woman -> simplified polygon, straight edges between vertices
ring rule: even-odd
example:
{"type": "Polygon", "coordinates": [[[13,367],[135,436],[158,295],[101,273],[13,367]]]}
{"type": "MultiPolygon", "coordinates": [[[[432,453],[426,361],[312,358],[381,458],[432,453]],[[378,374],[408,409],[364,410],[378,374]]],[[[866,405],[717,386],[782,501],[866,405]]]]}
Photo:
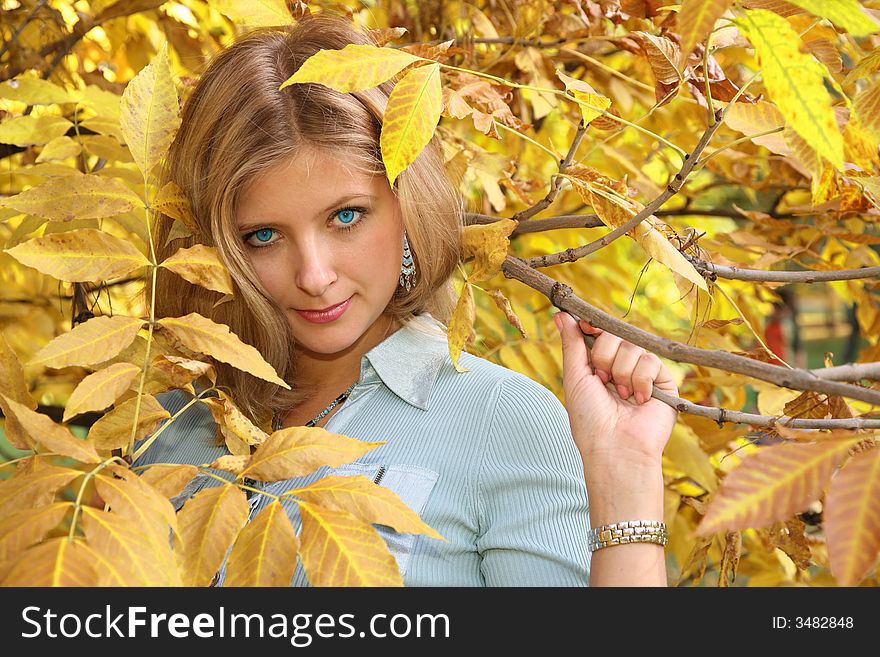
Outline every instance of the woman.
{"type": "MultiPolygon", "coordinates": [[[[315,84],[278,87],[313,53],[369,40],[341,18],[324,15],[306,19],[290,31],[257,31],[218,55],[198,83],[184,107],[181,127],[166,161],[165,177],[186,189],[202,232],[190,241],[217,245],[238,287],[234,300],[214,306],[218,298],[178,280],[162,279],[156,298],[158,315],[171,316],[197,312],[227,324],[244,340],[256,346],[292,388],[287,391],[221,365],[219,374],[242,409],[256,419],[271,414],[275,428],[308,424],[363,440],[387,442],[354,463],[334,470],[333,474],[363,474],[393,491],[447,540],[443,541],[381,529],[407,585],[466,586],[628,584],[666,584],[662,544],[622,544],[596,553],[590,569],[589,527],[625,520],[662,520],[661,452],[674,424],[674,411],[649,397],[653,384],[675,394],[670,374],[655,356],[589,326],[580,327],[598,337],[591,358],[619,387],[621,398],[593,374],[581,331],[569,314],[556,316],[563,340],[566,393],[569,415],[550,391],[520,374],[463,352],[459,362],[471,372],[456,373],[449,358],[444,329],[455,300],[450,278],[459,260],[460,198],[446,177],[438,145],[431,143],[390,187],[380,158],[379,128],[391,85],[345,95],[315,84]]],[[[226,451],[214,441],[216,429],[208,411],[197,404],[175,421],[137,462],[209,463],[226,451]]],[[[274,496],[330,473],[326,467],[309,477],[261,486],[274,496]]],[[[214,480],[201,475],[178,497],[178,504],[214,480]]],[[[185,403],[182,393],[171,393],[162,401],[173,412],[185,403]]],[[[252,518],[269,502],[266,496],[251,497],[252,518]]],[[[157,243],[166,244],[171,222],[162,218],[157,243]]],[[[309,584],[299,566],[293,584],[309,584]]],[[[295,505],[287,507],[295,525],[300,523],[295,505]]],[[[183,244],[175,240],[164,248],[168,254],[183,244]]]]}

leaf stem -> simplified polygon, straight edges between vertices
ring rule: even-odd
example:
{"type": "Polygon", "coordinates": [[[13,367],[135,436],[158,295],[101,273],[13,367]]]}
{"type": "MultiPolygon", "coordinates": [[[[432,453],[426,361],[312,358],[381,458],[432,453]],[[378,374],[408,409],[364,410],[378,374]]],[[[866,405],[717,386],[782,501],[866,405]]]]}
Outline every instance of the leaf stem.
{"type": "Polygon", "coordinates": [[[73,542],[78,516],[82,507],[82,498],[84,494],[86,485],[90,479],[103,469],[115,461],[118,461],[127,467],[127,463],[118,456],[113,456],[99,464],[89,472],[84,475],[83,480],[80,486],[74,506],[74,511],[68,535],[68,540],[73,542]]]}
{"type": "Polygon", "coordinates": [[[694,172],[700,171],[708,160],[727,149],[755,138],[784,131],[784,125],[776,128],[745,136],[737,139],[715,150],[708,154],[698,162],[694,169],[694,172]]]}
{"type": "Polygon", "coordinates": [[[138,448],[132,456],[132,462],[134,462],[142,455],[173,421],[194,404],[201,400],[203,396],[212,391],[218,390],[213,386],[201,392],[188,402],[173,415],[138,448]]]}
{"type": "Polygon", "coordinates": [[[497,120],[494,125],[501,127],[510,132],[541,149],[553,159],[558,162],[561,158],[560,154],[553,151],[523,133],[512,128],[497,120]]]}

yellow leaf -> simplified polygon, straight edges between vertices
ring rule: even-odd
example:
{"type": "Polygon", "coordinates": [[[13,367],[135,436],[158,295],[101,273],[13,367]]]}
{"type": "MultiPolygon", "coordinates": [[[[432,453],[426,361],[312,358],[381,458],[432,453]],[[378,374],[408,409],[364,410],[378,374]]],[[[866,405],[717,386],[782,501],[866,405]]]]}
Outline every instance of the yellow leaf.
{"type": "Polygon", "coordinates": [[[185,586],[208,586],[219,569],[227,550],[247,521],[249,512],[249,506],[244,492],[231,484],[205,488],[188,501],[178,515],[179,524],[184,547],[183,554],[183,582],[185,586]]]}
{"type": "Polygon", "coordinates": [[[286,511],[278,501],[274,501],[259,513],[241,532],[229,556],[224,586],[289,586],[295,569],[299,542],[286,511]]]}
{"type": "Polygon", "coordinates": [[[810,55],[799,50],[802,43],[797,33],[786,20],[767,10],[745,10],[735,22],[754,47],[767,91],[791,127],[821,155],[827,159],[839,170],[843,170],[843,140],[836,121],[830,95],[823,82],[826,69],[810,55]]]}
{"type": "MultiPolygon", "coordinates": [[[[734,103],[725,109],[724,123],[733,129],[747,135],[756,134],[785,126],[785,119],[773,103],[766,101],[759,101],[754,103],[734,103]]],[[[753,143],[766,147],[772,152],[784,155],[791,155],[791,150],[786,144],[781,134],[775,133],[752,138],[753,143]]]]}
{"type": "Polygon", "coordinates": [[[284,0],[208,0],[210,5],[236,23],[246,25],[250,27],[267,27],[289,25],[294,21],[284,0]]]}
{"type": "Polygon", "coordinates": [[[741,555],[742,547],[742,537],[740,532],[736,531],[731,531],[726,534],[724,547],[721,564],[719,568],[719,586],[726,587],[736,579],[737,566],[741,555]],[[728,581],[728,574],[730,574],[730,581],[728,581]]]}
{"type": "Polygon", "coordinates": [[[159,355],[151,362],[150,377],[145,390],[152,395],[173,388],[184,388],[200,377],[207,375],[212,382],[216,382],[216,377],[213,366],[209,363],[175,356],[159,355]]]}
{"type": "Polygon", "coordinates": [[[77,470],[49,465],[45,465],[34,471],[16,475],[12,478],[0,481],[0,518],[17,510],[38,507],[53,503],[56,492],[84,473],[77,470]]]}
{"type": "Polygon", "coordinates": [[[293,426],[276,431],[254,452],[250,465],[240,473],[240,477],[246,476],[259,481],[277,481],[306,475],[323,466],[336,467],[355,460],[364,454],[385,443],[382,442],[367,442],[329,432],[320,427],[293,426]]]}
{"type": "Polygon", "coordinates": [[[641,45],[657,82],[667,85],[673,85],[679,82],[681,75],[678,69],[678,63],[681,58],[679,46],[669,38],[635,30],[632,35],[641,45]]]}
{"type": "Polygon", "coordinates": [[[813,391],[804,391],[796,398],[786,403],[783,410],[785,414],[790,417],[794,417],[812,419],[820,419],[825,418],[829,410],[828,400],[825,396],[813,391]]]}
{"type": "Polygon", "coordinates": [[[831,570],[840,586],[858,586],[874,567],[880,546],[880,449],[875,448],[856,454],[834,477],[825,501],[824,526],[831,570]]]}
{"type": "Polygon", "coordinates": [[[573,94],[576,100],[580,101],[579,106],[584,124],[588,125],[610,107],[611,103],[610,99],[599,94],[587,83],[567,75],[560,71],[557,71],[557,75],[563,82],[567,90],[573,94]]]}
{"type": "Polygon", "coordinates": [[[121,576],[123,586],[180,586],[180,580],[170,547],[167,549],[169,557],[158,553],[155,544],[151,541],[150,537],[136,521],[124,516],[90,507],[83,507],[82,512],[82,526],[89,546],[106,560],[116,566],[116,570],[110,575],[114,578],[121,576]]]}
{"type": "Polygon", "coordinates": [[[470,283],[465,281],[459,298],[448,326],[448,349],[455,369],[461,373],[468,372],[469,369],[459,365],[458,360],[465,344],[473,328],[475,317],[475,307],[470,283]]]}
{"type": "Polygon", "coordinates": [[[718,486],[718,477],[708,457],[700,446],[699,440],[694,431],[687,426],[677,423],[674,428],[668,444],[664,451],[664,458],[668,458],[672,464],[694,480],[707,491],[715,491],[718,486]]]}
{"type": "Polygon", "coordinates": [[[81,148],[80,144],[69,137],[65,135],[53,139],[44,146],[35,162],[42,162],[67,159],[67,158],[77,156],[81,153],[81,148]]]}
{"type": "Polygon", "coordinates": [[[706,514],[696,531],[702,535],[724,530],[731,530],[768,525],[773,522],[787,520],[820,497],[834,470],[845,458],[854,441],[850,440],[830,441],[804,444],[793,443],[766,447],[747,457],[725,477],[720,488],[713,497],[706,514]]]}
{"type": "Polygon", "coordinates": [[[178,535],[178,524],[174,509],[169,500],[130,469],[117,465],[111,465],[104,471],[98,474],[95,479],[96,489],[105,502],[109,503],[112,511],[135,521],[145,530],[149,530],[155,535],[158,547],[169,545],[169,528],[178,535]]]}
{"type": "Polygon", "coordinates": [[[128,83],[122,96],[120,122],[122,133],[136,163],[146,179],[168,149],[180,124],[178,99],[167,53],[167,44],[163,44],[159,51],[150,64],[146,66],[128,83]]]}
{"type": "MultiPolygon", "coordinates": [[[[80,126],[103,136],[111,137],[115,139],[121,144],[125,143],[125,138],[120,127],[118,118],[114,120],[102,117],[92,117],[81,122],[80,126]]],[[[133,161],[133,155],[128,150],[128,157],[133,161]]]]}
{"type": "Polygon", "coordinates": [[[687,58],[693,51],[697,43],[702,42],[710,33],[713,29],[717,20],[721,17],[730,5],[732,0],[682,0],[676,23],[680,37],[681,49],[681,60],[679,64],[679,69],[684,69],[687,58]]]}
{"type": "Polygon", "coordinates": [[[255,348],[242,342],[227,326],[216,323],[196,313],[192,313],[183,317],[161,319],[157,323],[169,332],[186,348],[196,352],[205,354],[259,378],[289,389],[289,385],[279,378],[272,366],[267,363],[255,348]]]}
{"type": "Polygon", "coordinates": [[[406,67],[424,59],[393,48],[381,48],[371,45],[349,44],[340,50],[321,50],[303,63],[294,75],[287,79],[278,89],[283,89],[288,85],[300,83],[319,83],[344,93],[348,93],[373,88],[392,78],[406,67]]]}
{"type": "Polygon", "coordinates": [[[172,271],[191,283],[225,294],[233,294],[232,282],[229,272],[221,260],[216,248],[198,244],[190,248],[182,248],[158,265],[172,271]]]}
{"type": "Polygon", "coordinates": [[[31,410],[36,409],[37,405],[29,393],[20,361],[0,331],[0,409],[5,417],[4,428],[6,438],[12,446],[18,449],[30,449],[26,434],[20,424],[12,417],[2,398],[7,397],[24,405],[31,410]]]}
{"type": "Polygon", "coordinates": [[[242,441],[248,445],[259,445],[265,442],[268,437],[266,433],[252,423],[235,405],[231,400],[224,398],[218,399],[206,398],[202,400],[210,409],[216,423],[225,429],[231,432],[242,441]]]}
{"type": "Polygon", "coordinates": [[[250,454],[244,455],[237,455],[234,454],[222,456],[212,462],[207,466],[210,468],[226,471],[237,475],[240,474],[249,463],[251,458],[250,454]]]}
{"type": "Polygon", "coordinates": [[[112,162],[128,163],[133,161],[130,151],[121,144],[119,140],[102,134],[84,135],[80,138],[82,142],[83,149],[89,154],[93,154],[112,162]]]}
{"type": "Polygon", "coordinates": [[[98,579],[90,552],[81,540],[69,541],[66,536],[51,539],[30,548],[22,553],[17,562],[6,575],[1,584],[5,586],[34,586],[93,587],[97,585],[98,579]]]}
{"type": "Polygon", "coordinates": [[[81,229],[72,231],[52,234],[25,242],[5,251],[23,264],[43,273],[68,282],[96,282],[123,276],[150,264],[149,260],[129,242],[95,229],[81,229]]]}
{"type": "Polygon", "coordinates": [[[114,121],[118,124],[120,115],[121,97],[117,94],[103,89],[95,85],[87,85],[82,91],[82,103],[94,111],[97,116],[114,121]]]}
{"type": "Polygon", "coordinates": [[[75,173],[71,176],[55,177],[51,178],[45,183],[0,201],[0,205],[13,208],[21,212],[45,218],[54,221],[70,221],[76,219],[101,218],[114,216],[128,212],[143,204],[139,197],[121,182],[111,178],[75,173]]]}
{"type": "Polygon", "coordinates": [[[402,502],[395,493],[374,483],[368,478],[361,476],[327,476],[303,488],[295,489],[289,492],[306,502],[326,509],[347,512],[359,519],[370,523],[386,525],[401,533],[423,534],[432,538],[444,540],[442,536],[422,521],[418,515],[402,502]]]}
{"type": "Polygon", "coordinates": [[[198,232],[198,223],[192,211],[191,205],[187,196],[177,183],[170,181],[159,190],[153,200],[151,208],[181,222],[194,233],[198,232]]]}
{"type": "Polygon", "coordinates": [[[79,96],[77,92],[71,92],[49,81],[32,77],[19,77],[0,84],[0,98],[24,103],[30,105],[60,104],[79,101],[79,96]]]}
{"type": "MultiPolygon", "coordinates": [[[[134,420],[135,409],[138,398],[132,397],[121,404],[112,411],[106,414],[91,427],[89,435],[93,440],[98,449],[109,450],[120,448],[128,445],[134,420]]],[[[161,406],[154,396],[148,395],[142,395],[134,440],[138,440],[154,432],[162,421],[170,417],[170,413],[161,406]]]]}
{"type": "Polygon", "coordinates": [[[854,98],[853,104],[856,112],[863,125],[873,132],[876,135],[880,135],[880,99],[880,84],[875,81],[868,86],[854,98]]]}
{"type": "Polygon", "coordinates": [[[799,569],[804,570],[811,565],[811,552],[808,538],[805,534],[805,523],[796,518],[784,522],[774,523],[767,531],[767,537],[771,545],[783,551],[799,569]]]}
{"type": "Polygon", "coordinates": [[[39,116],[27,115],[10,119],[0,123],[0,143],[12,144],[18,146],[24,146],[45,144],[58,137],[65,135],[73,125],[70,121],[58,116],[39,116]]]}
{"type": "Polygon", "coordinates": [[[880,31],[880,26],[865,13],[856,0],[835,0],[831,2],[824,0],[786,0],[791,4],[795,5],[819,17],[825,18],[837,26],[856,37],[863,37],[880,31]]]}
{"type": "Polygon", "coordinates": [[[181,493],[183,489],[198,473],[198,467],[187,464],[175,465],[155,464],[145,469],[141,475],[142,479],[160,493],[170,499],[181,493]]]}
{"type": "Polygon", "coordinates": [[[504,314],[510,324],[519,332],[523,339],[527,339],[524,328],[519,318],[514,311],[509,300],[504,295],[500,290],[493,289],[486,291],[499,308],[504,314]]]}
{"type": "Polygon", "coordinates": [[[300,553],[303,566],[311,584],[317,586],[402,586],[403,582],[397,564],[380,535],[372,526],[343,511],[328,510],[316,505],[300,502],[299,506],[302,520],[301,549],[300,553]]]}
{"type": "Polygon", "coordinates": [[[4,397],[6,406],[34,442],[43,447],[45,451],[52,452],[73,458],[83,463],[99,463],[103,460],[97,453],[94,446],[90,440],[84,440],[75,436],[65,427],[56,423],[46,415],[31,410],[26,406],[4,397]]]}
{"type": "Polygon", "coordinates": [[[16,558],[18,554],[32,545],[43,540],[49,531],[58,526],[69,510],[73,508],[73,502],[59,502],[34,509],[24,509],[9,516],[0,523],[0,563],[16,558]]]}
{"type": "Polygon", "coordinates": [[[509,236],[519,223],[509,219],[502,219],[489,224],[474,224],[464,227],[461,236],[461,242],[465,257],[475,257],[474,269],[467,280],[487,280],[499,273],[502,264],[508,252],[509,244],[509,236]]]}
{"type": "Polygon", "coordinates": [[[112,405],[123,392],[125,392],[140,371],[138,366],[127,363],[117,363],[86,377],[79,383],[67,402],[63,418],[64,422],[81,413],[102,410],[112,405]]]}
{"type": "Polygon", "coordinates": [[[872,73],[876,72],[880,67],[880,47],[877,47],[867,56],[859,62],[856,65],[851,71],[849,71],[842,84],[847,85],[859,79],[866,78],[872,73]]]}
{"type": "Polygon", "coordinates": [[[440,83],[440,65],[435,63],[410,70],[395,86],[389,98],[384,115],[380,141],[382,156],[389,182],[392,186],[398,175],[412,163],[431,139],[441,115],[442,107],[442,93],[440,83]]]}
{"type": "Polygon", "coordinates": [[[58,369],[72,365],[92,365],[112,358],[134,341],[138,331],[143,323],[140,319],[118,315],[96,317],[78,325],[69,332],[58,336],[36,353],[28,365],[32,367],[39,366],[49,367],[58,369]]]}

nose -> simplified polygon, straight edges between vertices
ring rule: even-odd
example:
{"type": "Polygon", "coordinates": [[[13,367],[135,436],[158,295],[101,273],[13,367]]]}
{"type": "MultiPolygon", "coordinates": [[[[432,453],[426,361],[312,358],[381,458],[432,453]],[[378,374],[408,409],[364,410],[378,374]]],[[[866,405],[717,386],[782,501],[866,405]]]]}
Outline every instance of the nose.
{"type": "Polygon", "coordinates": [[[328,288],[337,280],[332,251],[318,239],[308,239],[296,251],[294,267],[295,271],[294,278],[296,285],[308,295],[326,300],[328,288]]]}

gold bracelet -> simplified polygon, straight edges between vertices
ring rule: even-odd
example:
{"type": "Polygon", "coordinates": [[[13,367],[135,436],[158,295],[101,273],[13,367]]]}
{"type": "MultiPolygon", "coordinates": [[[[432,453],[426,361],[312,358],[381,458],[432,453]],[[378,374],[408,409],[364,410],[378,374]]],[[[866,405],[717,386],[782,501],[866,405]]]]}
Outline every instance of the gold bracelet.
{"type": "Polygon", "coordinates": [[[588,546],[591,553],[599,549],[612,545],[642,542],[648,542],[666,546],[668,541],[668,534],[666,524],[661,521],[637,520],[609,524],[590,529],[588,536],[588,546]]]}

